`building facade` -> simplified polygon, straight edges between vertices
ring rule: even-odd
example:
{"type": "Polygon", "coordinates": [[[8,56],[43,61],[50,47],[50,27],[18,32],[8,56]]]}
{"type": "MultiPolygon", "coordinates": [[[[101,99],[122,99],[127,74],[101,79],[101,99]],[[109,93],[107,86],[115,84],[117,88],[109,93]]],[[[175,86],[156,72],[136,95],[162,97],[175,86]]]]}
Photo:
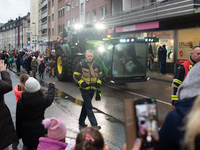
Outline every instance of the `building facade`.
{"type": "Polygon", "coordinates": [[[21,50],[27,48],[28,35],[27,36],[26,30],[28,23],[28,18],[30,14],[29,12],[27,15],[23,17],[19,17],[14,20],[10,20],[6,23],[1,26],[0,29],[0,48],[1,50],[5,50],[7,51],[16,49],[17,50],[21,50]]]}
{"type": "Polygon", "coordinates": [[[47,16],[48,12],[46,11],[48,10],[47,7],[47,0],[40,0],[39,3],[39,9],[38,7],[39,13],[38,12],[39,16],[38,18],[39,26],[39,35],[38,33],[39,38],[38,39],[39,49],[41,53],[45,53],[45,51],[47,47],[48,38],[47,33],[47,25],[48,27],[47,16]]]}
{"type": "Polygon", "coordinates": [[[197,45],[200,40],[200,30],[199,26],[200,20],[198,19],[200,15],[199,0],[135,0],[116,0],[112,2],[111,7],[112,13],[110,15],[106,15],[105,20],[105,25],[109,28],[107,32],[113,36],[117,36],[130,37],[130,36],[137,37],[143,37],[148,36],[152,37],[155,36],[159,38],[159,43],[151,43],[153,46],[154,56],[154,60],[153,69],[156,70],[158,69],[157,56],[158,58],[158,47],[166,44],[167,52],[166,56],[167,68],[167,72],[175,72],[178,66],[189,58],[191,51],[192,47],[197,45]]]}
{"type": "Polygon", "coordinates": [[[70,27],[71,25],[78,24],[85,24],[89,23],[91,24],[101,22],[103,21],[106,15],[111,14],[111,1],[109,0],[56,0],[48,0],[48,29],[48,39],[49,39],[48,43],[48,47],[50,50],[55,49],[58,45],[63,44],[62,39],[63,29],[67,30],[67,27],[70,27]]]}

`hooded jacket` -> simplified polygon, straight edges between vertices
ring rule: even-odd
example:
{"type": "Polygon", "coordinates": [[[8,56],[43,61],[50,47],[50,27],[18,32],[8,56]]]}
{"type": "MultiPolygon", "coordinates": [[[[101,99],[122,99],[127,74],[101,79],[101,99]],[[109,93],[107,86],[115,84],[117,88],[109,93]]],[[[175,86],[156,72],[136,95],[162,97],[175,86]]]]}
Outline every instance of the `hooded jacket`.
{"type": "Polygon", "coordinates": [[[183,118],[187,115],[194,101],[197,96],[194,97],[182,100],[176,102],[175,105],[176,110],[169,112],[164,121],[164,123],[159,132],[159,134],[160,144],[153,149],[155,150],[181,150],[181,140],[182,140],[184,135],[184,131],[182,128],[184,124],[183,122],[183,118]]]}
{"type": "Polygon", "coordinates": [[[66,148],[68,144],[66,143],[65,143],[58,141],[48,138],[41,137],[40,139],[39,137],[39,144],[37,148],[37,150],[51,150],[49,149],[54,150],[65,150],[65,148],[66,148]]]}
{"type": "Polygon", "coordinates": [[[14,93],[16,97],[16,104],[18,101],[20,97],[21,99],[22,93],[24,91],[19,91],[19,86],[21,85],[17,84],[14,89],[14,93]]]}
{"type": "Polygon", "coordinates": [[[42,120],[44,119],[44,113],[47,107],[49,107],[52,103],[54,99],[55,91],[55,86],[51,83],[49,83],[49,87],[47,96],[42,97],[39,91],[32,93],[23,92],[22,95],[17,104],[16,119],[16,126],[18,138],[22,138],[24,144],[28,147],[32,147],[33,148],[38,146],[39,140],[40,137],[45,136],[46,132],[45,128],[42,124],[42,120]]]}

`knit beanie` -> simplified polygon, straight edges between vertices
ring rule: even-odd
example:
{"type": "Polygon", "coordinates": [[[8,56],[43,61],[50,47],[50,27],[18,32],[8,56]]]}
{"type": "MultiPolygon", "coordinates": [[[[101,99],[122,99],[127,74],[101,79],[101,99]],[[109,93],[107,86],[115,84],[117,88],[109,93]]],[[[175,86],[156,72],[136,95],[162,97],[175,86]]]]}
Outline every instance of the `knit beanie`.
{"type": "Polygon", "coordinates": [[[59,141],[60,140],[64,139],[66,136],[66,127],[64,122],[62,118],[58,118],[58,119],[52,117],[51,119],[47,119],[43,120],[42,124],[43,123],[46,129],[47,127],[48,129],[48,137],[51,139],[59,141]]]}
{"type": "Polygon", "coordinates": [[[200,94],[200,62],[196,63],[188,73],[182,84],[180,85],[177,92],[177,95],[180,101],[181,100],[188,98],[191,98],[200,94]]]}
{"type": "Polygon", "coordinates": [[[26,81],[25,86],[25,88],[26,92],[31,93],[33,93],[39,91],[41,87],[39,82],[34,78],[32,77],[28,77],[30,78],[26,81]]]}

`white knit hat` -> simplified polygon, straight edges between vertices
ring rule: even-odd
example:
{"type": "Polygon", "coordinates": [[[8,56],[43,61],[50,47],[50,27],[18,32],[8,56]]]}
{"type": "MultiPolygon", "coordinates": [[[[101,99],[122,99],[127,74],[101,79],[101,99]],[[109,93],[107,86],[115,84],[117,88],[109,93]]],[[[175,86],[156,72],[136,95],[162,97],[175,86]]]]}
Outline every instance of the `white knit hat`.
{"type": "Polygon", "coordinates": [[[25,89],[27,92],[32,93],[39,91],[41,87],[39,82],[34,78],[33,77],[29,77],[29,78],[25,83],[25,89]]]}
{"type": "Polygon", "coordinates": [[[177,95],[180,101],[181,100],[188,98],[191,98],[200,94],[200,62],[196,63],[188,73],[182,84],[180,85],[177,92],[177,95]]]}

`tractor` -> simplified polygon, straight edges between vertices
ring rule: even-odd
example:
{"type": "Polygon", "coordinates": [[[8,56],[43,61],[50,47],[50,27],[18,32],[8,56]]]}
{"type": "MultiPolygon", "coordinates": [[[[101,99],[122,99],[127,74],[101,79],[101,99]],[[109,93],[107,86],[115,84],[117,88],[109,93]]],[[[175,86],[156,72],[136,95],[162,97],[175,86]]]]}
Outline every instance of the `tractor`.
{"type": "Polygon", "coordinates": [[[73,80],[73,72],[76,66],[81,60],[85,58],[85,51],[88,49],[92,49],[94,52],[94,60],[98,63],[103,74],[103,80],[110,83],[119,84],[143,81],[147,81],[146,73],[147,67],[147,59],[148,53],[149,43],[157,42],[160,40],[155,37],[106,37],[106,30],[102,26],[98,25],[90,24],[84,25],[78,25],[68,28],[67,32],[67,36],[63,37],[64,40],[66,40],[65,44],[57,47],[56,52],[56,69],[57,77],[59,81],[69,81],[73,80]]]}

